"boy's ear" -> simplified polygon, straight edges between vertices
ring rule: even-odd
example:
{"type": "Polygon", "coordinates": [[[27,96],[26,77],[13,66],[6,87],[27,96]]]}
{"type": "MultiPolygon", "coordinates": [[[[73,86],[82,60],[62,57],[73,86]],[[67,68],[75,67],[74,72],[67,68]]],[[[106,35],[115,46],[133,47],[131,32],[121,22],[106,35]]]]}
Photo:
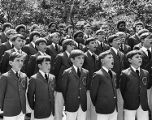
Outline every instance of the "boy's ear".
{"type": "Polygon", "coordinates": [[[42,67],[41,66],[41,64],[38,64],[38,68],[42,67]]]}
{"type": "Polygon", "coordinates": [[[131,58],[128,58],[129,64],[131,62],[131,58]]]}
{"type": "Polygon", "coordinates": [[[9,63],[12,67],[12,61],[9,61],[9,63]]]}
{"type": "Polygon", "coordinates": [[[75,59],[71,58],[70,59],[73,64],[73,60],[75,59]]]}

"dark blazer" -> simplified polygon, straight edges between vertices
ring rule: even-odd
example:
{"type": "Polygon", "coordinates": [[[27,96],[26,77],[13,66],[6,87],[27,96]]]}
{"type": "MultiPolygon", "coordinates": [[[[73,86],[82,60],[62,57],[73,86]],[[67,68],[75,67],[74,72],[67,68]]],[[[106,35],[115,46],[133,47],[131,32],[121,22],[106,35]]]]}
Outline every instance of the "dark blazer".
{"type": "Polygon", "coordinates": [[[57,55],[58,54],[62,52],[63,51],[61,46],[60,45],[56,45],[58,46],[58,50],[57,52],[55,48],[52,44],[48,46],[47,45],[46,53],[51,56],[51,65],[52,65],[51,69],[51,73],[53,73],[54,67],[55,59],[57,55]]]}
{"type": "Polygon", "coordinates": [[[129,37],[127,42],[128,44],[131,48],[132,50],[133,48],[136,44],[137,44],[141,42],[141,41],[137,35],[135,33],[133,36],[129,37]]]}
{"type": "Polygon", "coordinates": [[[123,46],[124,47],[120,48],[120,50],[122,53],[127,54],[130,50],[131,52],[131,47],[129,45],[123,44],[123,46]]]}
{"type": "Polygon", "coordinates": [[[112,79],[109,74],[102,68],[100,70],[94,73],[93,77],[92,84],[90,92],[92,102],[95,107],[97,113],[104,114],[108,114],[113,113],[116,108],[117,110],[117,101],[116,84],[116,75],[112,70],[112,77],[113,75],[112,79]]]}
{"type": "MultiPolygon", "coordinates": [[[[148,71],[150,76],[150,79],[152,79],[152,57],[151,58],[150,60],[149,58],[143,50],[141,50],[142,54],[142,63],[141,68],[142,68],[148,71]]],[[[152,52],[151,51],[151,56],[152,56],[152,52]]]]}
{"type": "Polygon", "coordinates": [[[101,44],[101,42],[97,42],[97,47],[95,53],[98,55],[103,52],[110,49],[110,46],[107,44],[102,42],[101,44]]]}
{"type": "MultiPolygon", "coordinates": [[[[5,51],[0,62],[0,67],[1,73],[4,73],[8,71],[9,69],[10,71],[11,66],[9,64],[9,57],[11,53],[15,52],[15,49],[14,48],[6,51],[5,51]]],[[[22,51],[22,53],[25,57],[24,64],[21,70],[22,72],[26,73],[27,59],[27,54],[26,53],[22,51]]]]}
{"type": "Polygon", "coordinates": [[[87,88],[89,90],[90,90],[91,84],[93,73],[101,68],[101,62],[100,62],[98,57],[96,54],[94,59],[89,52],[88,50],[85,54],[84,65],[83,63],[83,68],[87,69],[89,72],[89,79],[87,83],[88,83],[87,88]]]}
{"type": "Polygon", "coordinates": [[[3,31],[0,35],[1,43],[3,43],[7,42],[8,38],[4,33],[3,31]]]}
{"type": "Polygon", "coordinates": [[[0,81],[0,107],[4,112],[4,116],[10,116],[8,117],[19,115],[21,111],[25,114],[26,110],[26,97],[25,97],[27,85],[27,77],[24,73],[20,72],[19,79],[17,77],[13,71],[12,70],[12,69],[10,70],[6,73],[1,76],[0,81]]]}
{"type": "Polygon", "coordinates": [[[0,61],[2,57],[2,56],[4,53],[6,51],[12,48],[11,44],[7,41],[8,42],[3,43],[2,45],[1,43],[0,50],[0,61]]]}
{"type": "Polygon", "coordinates": [[[21,49],[26,53],[28,53],[26,54],[30,56],[36,54],[37,52],[36,48],[33,48],[35,47],[31,44],[33,43],[30,43],[26,45],[21,49]]]}
{"type": "Polygon", "coordinates": [[[110,48],[110,50],[113,56],[114,60],[114,65],[112,69],[116,74],[117,79],[116,84],[117,82],[117,87],[119,87],[119,79],[122,69],[123,71],[124,65],[124,59],[125,61],[124,52],[123,54],[120,50],[116,56],[116,54],[112,48],[110,48]]]}
{"type": "Polygon", "coordinates": [[[43,118],[47,118],[48,117],[52,114],[54,114],[54,96],[55,80],[55,76],[51,74],[49,74],[49,78],[48,81],[44,78],[40,72],[37,73],[30,78],[28,89],[27,96],[29,102],[30,108],[34,110],[34,117],[39,119],[43,118]]]}
{"type": "Polygon", "coordinates": [[[87,109],[87,96],[86,94],[87,88],[86,88],[88,76],[88,70],[82,68],[81,73],[80,79],[76,72],[73,66],[71,67],[70,68],[65,70],[62,77],[61,88],[64,99],[65,105],[65,110],[69,112],[76,112],[78,109],[80,105],[82,109],[84,111],[88,110],[87,109]]]}
{"type": "Polygon", "coordinates": [[[72,64],[69,58],[68,57],[67,53],[65,52],[58,54],[55,59],[54,66],[53,64],[54,68],[53,73],[56,77],[56,91],[61,92],[61,87],[60,89],[62,79],[62,75],[64,70],[67,69],[72,66],[72,64]]]}
{"type": "Polygon", "coordinates": [[[148,71],[144,70],[145,69],[140,69],[140,78],[137,74],[130,66],[128,69],[122,71],[120,79],[120,89],[122,96],[124,100],[124,108],[130,110],[134,110],[138,109],[139,105],[141,105],[141,106],[144,111],[147,110],[148,110],[148,105],[147,92],[147,88],[149,88],[152,86],[149,83],[149,77],[148,79],[149,74],[148,71]]]}

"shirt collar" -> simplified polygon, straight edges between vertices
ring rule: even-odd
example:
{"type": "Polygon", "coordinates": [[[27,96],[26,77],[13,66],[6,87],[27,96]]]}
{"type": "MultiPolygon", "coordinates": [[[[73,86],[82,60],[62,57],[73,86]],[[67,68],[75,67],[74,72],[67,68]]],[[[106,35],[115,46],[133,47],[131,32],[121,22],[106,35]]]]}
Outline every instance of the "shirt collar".
{"type": "Polygon", "coordinates": [[[22,50],[21,49],[19,50],[14,47],[15,52],[19,53],[17,52],[22,53],[22,50]]]}
{"type": "Polygon", "coordinates": [[[101,67],[108,73],[109,70],[104,66],[101,67]]]}
{"type": "Polygon", "coordinates": [[[118,50],[116,48],[112,47],[111,47],[114,51],[117,55],[118,50]]]}
{"type": "MultiPolygon", "coordinates": [[[[146,53],[147,56],[148,54],[147,48],[146,47],[145,49],[144,45],[141,49],[142,50],[146,53]]],[[[150,50],[150,49],[149,48],[149,50],[150,50]]]]}
{"type": "Polygon", "coordinates": [[[31,43],[35,49],[35,43],[32,41],[31,43]]]}
{"type": "Polygon", "coordinates": [[[16,74],[18,72],[19,75],[20,71],[15,71],[12,67],[11,70],[16,74]]]}
{"type": "Polygon", "coordinates": [[[140,67],[137,69],[133,67],[132,65],[131,67],[136,73],[136,69],[137,70],[140,72],[140,67]]]}
{"type": "Polygon", "coordinates": [[[93,55],[93,54],[89,49],[88,51],[91,56],[93,55]]]}
{"type": "Polygon", "coordinates": [[[78,66],[77,68],[74,64],[73,66],[77,74],[77,72],[78,66]]]}
{"type": "Polygon", "coordinates": [[[39,71],[44,78],[45,78],[45,74],[47,74],[48,77],[48,73],[45,73],[41,70],[39,70],[39,71]]]}
{"type": "Polygon", "coordinates": [[[8,41],[11,46],[12,46],[12,42],[10,40],[8,41]]]}
{"type": "Polygon", "coordinates": [[[52,44],[55,49],[55,43],[52,43],[52,44]]]}
{"type": "Polygon", "coordinates": [[[70,56],[70,53],[67,51],[65,51],[68,57],[70,56]]]}
{"type": "Polygon", "coordinates": [[[47,54],[40,51],[38,52],[42,55],[46,55],[47,54]]]}

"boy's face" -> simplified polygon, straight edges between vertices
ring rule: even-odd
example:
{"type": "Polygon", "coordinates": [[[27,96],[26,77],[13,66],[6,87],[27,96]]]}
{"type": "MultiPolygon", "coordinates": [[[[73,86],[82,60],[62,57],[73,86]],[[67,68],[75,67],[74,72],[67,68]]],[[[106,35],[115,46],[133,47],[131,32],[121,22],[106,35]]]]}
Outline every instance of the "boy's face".
{"type": "Polygon", "coordinates": [[[76,56],[75,58],[71,58],[71,60],[73,64],[74,65],[79,68],[81,68],[84,62],[84,55],[79,55],[81,56],[76,56]]]}
{"type": "Polygon", "coordinates": [[[16,49],[20,50],[23,46],[24,44],[24,40],[19,37],[17,37],[15,41],[12,42],[16,49]]]}
{"type": "Polygon", "coordinates": [[[51,68],[51,62],[49,61],[44,60],[42,63],[43,64],[38,64],[40,70],[41,70],[45,73],[49,73],[51,68]]]}
{"type": "Polygon", "coordinates": [[[119,39],[120,39],[122,44],[126,43],[125,42],[126,36],[124,35],[119,35],[119,39]]]}
{"type": "Polygon", "coordinates": [[[130,58],[128,59],[132,66],[134,66],[136,68],[140,67],[142,63],[142,56],[139,54],[134,55],[132,58],[130,58]]]}
{"type": "Polygon", "coordinates": [[[20,71],[23,65],[24,59],[23,57],[19,57],[21,58],[16,58],[12,61],[9,61],[9,63],[12,67],[12,69],[16,71],[20,71]]]}
{"type": "Polygon", "coordinates": [[[44,52],[45,52],[47,48],[47,46],[45,42],[40,42],[38,46],[38,50],[44,52]]]}
{"type": "Polygon", "coordinates": [[[71,34],[73,33],[73,28],[71,27],[69,28],[68,29],[68,33],[71,34]]]}
{"type": "Polygon", "coordinates": [[[97,41],[90,41],[88,45],[87,46],[88,49],[93,52],[96,50],[96,45],[97,47],[96,42],[97,41]]]}
{"type": "Polygon", "coordinates": [[[118,36],[117,38],[113,39],[113,41],[114,42],[110,43],[112,47],[117,48],[115,49],[119,49],[121,44],[121,42],[118,36]]]}
{"type": "Polygon", "coordinates": [[[143,41],[143,47],[144,45],[147,49],[148,48],[152,47],[152,39],[150,38],[145,38],[143,41]]]}
{"type": "Polygon", "coordinates": [[[105,34],[99,33],[98,32],[97,37],[100,42],[104,42],[105,40],[105,34]]]}
{"type": "Polygon", "coordinates": [[[90,34],[92,32],[91,27],[86,27],[84,31],[88,34],[90,34]]]}
{"type": "Polygon", "coordinates": [[[105,58],[101,59],[102,65],[106,67],[108,69],[112,69],[114,65],[114,60],[112,54],[108,54],[110,55],[106,55],[105,58]]]}
{"type": "Polygon", "coordinates": [[[143,30],[143,26],[142,25],[138,25],[134,28],[136,29],[136,33],[138,33],[142,28],[143,30]]]}
{"type": "Polygon", "coordinates": [[[67,45],[67,50],[70,54],[71,52],[71,51],[75,49],[75,45],[70,44],[72,45],[67,45]]]}
{"type": "Polygon", "coordinates": [[[60,39],[58,34],[54,34],[54,36],[52,38],[53,43],[58,44],[60,39]]]}
{"type": "Polygon", "coordinates": [[[33,40],[35,43],[37,39],[41,37],[39,35],[35,35],[33,36],[33,40]]]}

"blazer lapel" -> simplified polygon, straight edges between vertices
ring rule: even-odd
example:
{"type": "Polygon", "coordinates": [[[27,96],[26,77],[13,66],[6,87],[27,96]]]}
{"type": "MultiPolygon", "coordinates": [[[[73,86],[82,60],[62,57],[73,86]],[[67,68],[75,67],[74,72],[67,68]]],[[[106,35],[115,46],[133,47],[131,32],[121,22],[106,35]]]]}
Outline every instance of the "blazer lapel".
{"type": "Polygon", "coordinates": [[[40,79],[47,83],[48,81],[44,78],[40,72],[38,72],[38,75],[39,79],[40,79]]]}
{"type": "Polygon", "coordinates": [[[16,80],[17,82],[18,80],[18,79],[16,75],[12,69],[11,70],[10,68],[9,73],[12,79],[16,80]]]}
{"type": "Polygon", "coordinates": [[[132,73],[132,75],[136,76],[134,77],[139,77],[135,71],[130,67],[130,69],[132,73]]]}
{"type": "Polygon", "coordinates": [[[72,67],[72,73],[75,77],[79,79],[79,77],[76,72],[73,66],[72,67]]]}
{"type": "Polygon", "coordinates": [[[101,70],[108,79],[111,79],[110,75],[102,68],[101,69],[101,70]]]}

